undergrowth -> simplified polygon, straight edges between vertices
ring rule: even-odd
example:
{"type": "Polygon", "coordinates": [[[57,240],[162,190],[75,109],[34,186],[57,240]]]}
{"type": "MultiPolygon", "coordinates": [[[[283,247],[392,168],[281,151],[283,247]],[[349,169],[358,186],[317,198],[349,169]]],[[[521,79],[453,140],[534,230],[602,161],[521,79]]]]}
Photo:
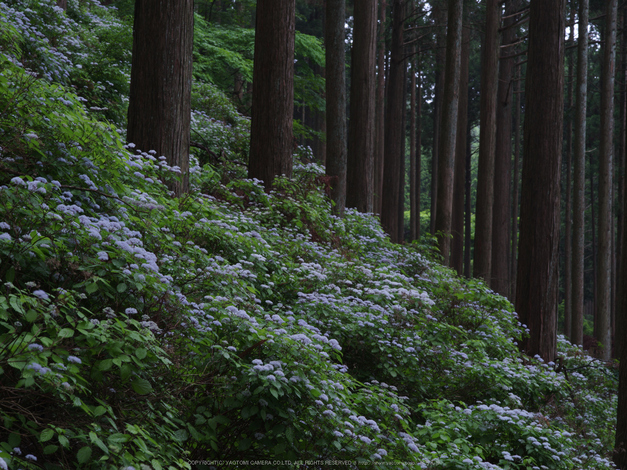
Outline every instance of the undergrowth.
{"type": "MultiPolygon", "coordinates": [[[[559,358],[549,363],[522,355],[516,345],[526,333],[509,302],[475,280],[461,279],[439,264],[429,244],[393,245],[374,216],[348,210],[343,220],[332,215],[321,167],[296,161],[294,179],[277,178],[274,189],[267,194],[259,181],[244,179],[248,123],[212,84],[195,84],[194,132],[198,139],[198,158],[192,158],[192,191],[180,199],[173,199],[165,183],[179,175],[158,154],[136,151],[95,106],[105,95],[76,85],[82,81],[97,83],[95,69],[75,67],[111,50],[104,39],[123,29],[112,13],[93,2],[70,2],[67,17],[50,2],[0,1],[0,281],[0,469],[239,468],[279,467],[279,463],[296,468],[374,468],[382,462],[393,468],[456,469],[608,469],[613,443],[617,380],[616,372],[559,337],[559,358]],[[75,59],[71,44],[53,46],[49,31],[35,25],[58,24],[74,30],[74,42],[93,40],[101,17],[100,46],[75,59]],[[38,65],[27,46],[33,33],[44,49],[64,55],[57,62],[38,65]],[[17,26],[13,19],[29,17],[29,28],[17,26]]],[[[112,108],[111,122],[119,123],[123,99],[112,108]]],[[[127,85],[112,82],[112,93],[121,96],[127,85]]],[[[106,60],[127,56],[118,50],[106,60]]]]}

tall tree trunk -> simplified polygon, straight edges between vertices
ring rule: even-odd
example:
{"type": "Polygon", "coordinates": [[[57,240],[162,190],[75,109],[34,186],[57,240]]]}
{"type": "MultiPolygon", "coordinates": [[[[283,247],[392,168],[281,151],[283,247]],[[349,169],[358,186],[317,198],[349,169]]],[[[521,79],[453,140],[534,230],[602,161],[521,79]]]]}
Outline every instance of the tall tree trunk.
{"type": "Polygon", "coordinates": [[[599,209],[599,243],[597,273],[598,290],[597,321],[596,337],[602,348],[600,358],[607,361],[611,358],[611,299],[612,259],[612,233],[611,229],[613,181],[612,177],[613,143],[613,130],[615,59],[617,9],[617,0],[608,0],[605,21],[605,44],[603,48],[603,60],[601,94],[600,128],[599,209]]]}
{"type": "MultiPolygon", "coordinates": [[[[597,228],[597,218],[595,214],[595,206],[596,208],[595,197],[594,172],[591,169],[589,170],[590,182],[590,213],[591,219],[590,224],[592,228],[591,233],[592,245],[591,243],[593,271],[593,313],[594,333],[596,336],[597,318],[597,242],[596,238],[597,228]]],[[[590,167],[592,169],[592,154],[590,157],[590,167]]]]}
{"type": "Polygon", "coordinates": [[[530,329],[530,336],[523,341],[522,348],[529,356],[540,355],[546,362],[556,359],[556,312],[559,236],[559,179],[562,147],[564,27],[562,0],[531,0],[530,7],[528,64],[527,68],[522,187],[521,223],[516,302],[516,309],[520,316],[520,321],[530,329]]]}
{"type": "Polygon", "coordinates": [[[576,103],[574,133],[573,176],[573,215],[572,238],[572,299],[571,303],[572,315],[571,330],[569,334],[571,342],[579,345],[583,345],[584,291],[585,203],[585,155],[587,100],[587,82],[588,18],[589,0],[579,0],[579,15],[577,61],[576,103]]]}
{"type": "Polygon", "coordinates": [[[465,147],[465,186],[464,191],[465,195],[464,210],[464,223],[465,227],[464,231],[465,238],[464,243],[465,247],[464,252],[464,277],[471,278],[471,247],[472,249],[471,226],[471,181],[472,177],[471,172],[472,155],[471,148],[471,143],[472,139],[471,132],[471,125],[470,120],[467,120],[467,127],[465,147]]]}
{"type": "MultiPolygon", "coordinates": [[[[627,219],[624,215],[627,208],[627,191],[624,187],[621,202],[623,215],[621,233],[622,237],[619,241],[621,246],[617,290],[615,345],[615,352],[620,361],[619,376],[618,398],[614,461],[620,470],[627,470],[627,350],[625,337],[627,336],[627,230],[626,223],[627,219]]],[[[622,71],[620,77],[625,77],[626,72],[622,71]]],[[[623,41],[626,33],[623,31],[623,41]]],[[[622,118],[626,117],[623,111],[622,118]]],[[[627,14],[624,9],[623,15],[627,14]]],[[[625,48],[624,42],[621,47],[625,48]]]]}
{"type": "Polygon", "coordinates": [[[416,239],[419,239],[421,235],[421,194],[422,172],[422,114],[421,116],[422,108],[422,81],[419,71],[418,79],[417,102],[417,127],[416,132],[417,136],[416,151],[417,155],[416,174],[416,239]]]}
{"type": "Polygon", "coordinates": [[[350,113],[349,129],[347,181],[347,193],[346,206],[357,209],[361,212],[373,212],[374,172],[375,97],[375,63],[377,15],[376,10],[377,0],[362,0],[354,12],[353,44],[351,70],[350,113]]]}
{"type": "Polygon", "coordinates": [[[516,300],[517,269],[518,249],[518,228],[519,206],[520,158],[521,96],[521,88],[520,84],[521,76],[521,67],[516,68],[516,78],[514,86],[515,102],[515,111],[513,120],[514,134],[514,163],[513,186],[512,209],[512,227],[511,232],[512,236],[511,251],[511,264],[510,301],[515,304],[516,300]]]}
{"type": "Polygon", "coordinates": [[[397,203],[398,219],[398,223],[399,243],[402,243],[405,239],[404,221],[405,203],[406,170],[406,145],[407,111],[406,107],[407,95],[408,90],[406,77],[407,73],[406,65],[402,70],[404,87],[403,88],[404,93],[403,98],[403,110],[401,123],[402,135],[400,147],[400,166],[399,179],[400,183],[398,205],[397,203]]]}
{"type": "Polygon", "coordinates": [[[466,150],[468,111],[468,88],[470,45],[470,28],[464,27],[462,33],[462,50],[459,89],[459,99],[457,129],[457,137],[455,155],[454,186],[453,197],[452,230],[452,243],[451,266],[460,276],[463,272],[464,224],[464,202],[466,174],[466,150]]]}
{"type": "Polygon", "coordinates": [[[327,157],[326,174],[332,178],[331,183],[332,190],[331,197],[335,204],[334,212],[342,216],[344,212],[346,200],[347,146],[346,125],[346,98],[345,75],[345,0],[326,0],[325,30],[326,62],[326,104],[327,126],[327,157]]]}
{"type": "Polygon", "coordinates": [[[435,227],[438,244],[444,265],[449,265],[450,255],[450,241],[452,217],[454,170],[459,88],[461,53],[462,20],[463,0],[449,0],[447,43],[444,89],[438,161],[438,186],[436,220],[435,227]]]}
{"type": "Polygon", "coordinates": [[[133,53],[128,115],[127,140],[143,151],[155,150],[157,154],[165,156],[169,165],[180,169],[180,179],[168,186],[178,197],[189,190],[189,153],[191,110],[192,54],[193,34],[193,0],[136,0],[135,5],[133,39],[133,53]]]}
{"type": "MultiPolygon", "coordinates": [[[[496,113],[497,132],[496,137],[494,175],[492,237],[491,286],[494,291],[509,298],[510,277],[509,236],[511,209],[510,189],[512,150],[512,111],[513,71],[515,58],[500,59],[496,113]]],[[[505,20],[504,25],[505,29],[502,36],[502,42],[504,46],[512,44],[516,37],[516,28],[510,27],[518,18],[512,17],[505,20]]],[[[518,2],[510,0],[506,4],[506,16],[513,15],[518,9],[518,2]]],[[[512,55],[510,48],[506,48],[507,54],[512,55]]]]}
{"type": "Polygon", "coordinates": [[[67,10],[67,0],[57,0],[57,6],[63,9],[63,10],[67,10]]]}
{"type": "Polygon", "coordinates": [[[387,90],[388,94],[384,141],[385,145],[384,181],[381,219],[383,227],[390,236],[390,240],[397,243],[401,241],[403,236],[399,229],[399,210],[400,194],[402,186],[401,179],[402,140],[404,139],[404,131],[402,127],[403,115],[405,111],[405,89],[404,74],[405,62],[403,56],[403,38],[404,0],[393,0],[392,5],[393,26],[392,33],[391,56],[387,90]]]}
{"type": "Polygon", "coordinates": [[[281,175],[292,176],[293,133],[292,124],[294,101],[294,51],[295,29],[295,0],[257,0],[254,65],[251,130],[251,142],[249,162],[249,177],[264,180],[265,188],[269,190],[275,177],[281,175]]]}
{"type": "Polygon", "coordinates": [[[430,222],[430,233],[435,236],[435,222],[437,211],[438,177],[438,162],[441,127],[442,105],[442,97],[444,86],[445,72],[442,67],[446,59],[446,23],[447,13],[446,4],[445,0],[435,0],[433,5],[436,30],[435,71],[435,84],[433,106],[433,137],[431,171],[431,187],[430,191],[431,195],[430,222]]]}
{"type": "Polygon", "coordinates": [[[626,248],[622,242],[624,237],[625,203],[625,175],[626,163],[625,158],[627,150],[627,38],[627,5],[621,9],[622,24],[621,45],[621,66],[619,70],[620,102],[620,130],[618,159],[618,197],[619,205],[617,221],[618,230],[616,255],[617,259],[617,286],[615,290],[616,302],[614,345],[615,357],[620,357],[620,351],[624,341],[621,327],[620,326],[621,321],[620,298],[621,293],[620,274],[622,270],[622,262],[623,252],[626,248]]]}
{"type": "Polygon", "coordinates": [[[384,164],[384,145],[385,123],[385,56],[386,52],[385,41],[385,29],[387,0],[380,0],[379,9],[379,27],[377,61],[377,80],[376,103],[376,123],[375,156],[375,168],[374,181],[375,179],[374,212],[381,215],[382,203],[384,164]]]}
{"type": "Polygon", "coordinates": [[[414,57],[412,61],[410,70],[411,74],[410,81],[410,122],[409,131],[410,153],[409,155],[410,165],[410,241],[417,240],[417,221],[418,219],[416,190],[417,192],[417,160],[416,141],[417,137],[416,132],[416,106],[417,102],[416,89],[416,65],[417,61],[415,57],[415,46],[412,46],[412,54],[414,57]]]}
{"type": "MultiPolygon", "coordinates": [[[[567,88],[566,101],[566,107],[568,115],[568,120],[566,124],[566,151],[565,155],[567,160],[566,171],[565,198],[565,248],[564,271],[564,334],[569,338],[572,327],[572,310],[571,306],[572,298],[572,192],[571,188],[572,182],[573,120],[573,93],[574,65],[573,50],[568,50],[568,70],[569,74],[567,88]]],[[[570,30],[569,45],[573,46],[575,41],[574,37],[575,13],[574,2],[571,2],[570,9],[570,30]]]]}
{"type": "Polygon", "coordinates": [[[489,286],[491,281],[493,204],[494,200],[494,174],[496,139],[496,108],[498,84],[499,51],[498,32],[500,17],[500,9],[498,0],[487,0],[486,7],[486,28],[484,44],[482,50],[481,86],[480,105],[480,130],[479,161],[477,181],[477,197],[475,230],[474,277],[483,278],[489,286]]]}

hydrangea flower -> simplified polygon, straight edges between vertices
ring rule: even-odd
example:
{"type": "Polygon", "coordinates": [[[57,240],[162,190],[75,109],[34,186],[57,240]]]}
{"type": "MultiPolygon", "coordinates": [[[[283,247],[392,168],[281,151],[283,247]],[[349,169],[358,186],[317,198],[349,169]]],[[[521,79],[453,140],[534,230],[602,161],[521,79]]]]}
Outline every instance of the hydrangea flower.
{"type": "Polygon", "coordinates": [[[49,300],[49,296],[45,291],[41,290],[35,290],[33,293],[33,295],[43,300],[49,300]]]}

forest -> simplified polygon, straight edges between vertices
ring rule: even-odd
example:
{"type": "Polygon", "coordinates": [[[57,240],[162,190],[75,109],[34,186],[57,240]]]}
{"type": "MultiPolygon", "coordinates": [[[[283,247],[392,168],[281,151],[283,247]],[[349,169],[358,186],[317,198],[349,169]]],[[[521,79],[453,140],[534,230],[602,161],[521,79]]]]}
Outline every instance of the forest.
{"type": "Polygon", "coordinates": [[[627,129],[627,3],[607,0],[0,0],[0,470],[71,469],[143,470],[272,469],[627,469],[627,232],[625,228],[627,129]]]}

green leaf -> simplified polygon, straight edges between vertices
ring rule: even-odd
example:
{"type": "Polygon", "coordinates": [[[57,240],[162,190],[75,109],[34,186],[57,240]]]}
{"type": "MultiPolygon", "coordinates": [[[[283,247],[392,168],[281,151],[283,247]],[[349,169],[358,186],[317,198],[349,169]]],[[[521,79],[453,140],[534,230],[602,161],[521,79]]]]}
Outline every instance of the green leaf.
{"type": "Polygon", "coordinates": [[[56,445],[49,445],[44,448],[44,454],[51,454],[57,451],[58,450],[58,446],[56,445]]]}
{"type": "Polygon", "coordinates": [[[54,430],[49,428],[41,432],[40,437],[40,442],[45,442],[51,439],[54,435],[54,430]]]}
{"type": "Polygon", "coordinates": [[[109,454],[109,450],[108,448],[102,441],[94,431],[91,431],[89,434],[90,439],[92,443],[97,445],[101,450],[107,454],[109,454]]]}
{"type": "Polygon", "coordinates": [[[73,336],[75,331],[69,328],[64,328],[59,331],[58,336],[60,338],[69,338],[73,336]]]}
{"type": "Polygon", "coordinates": [[[123,443],[128,442],[131,438],[131,436],[127,434],[119,433],[115,433],[110,435],[107,439],[109,443],[123,443]]]}
{"type": "Polygon", "coordinates": [[[135,392],[141,395],[144,395],[149,393],[152,391],[152,387],[150,383],[146,380],[141,378],[136,378],[131,384],[135,392]]]}
{"type": "Polygon", "coordinates": [[[6,280],[9,282],[13,282],[15,278],[15,270],[13,266],[11,267],[10,267],[6,274],[6,280]]]}
{"type": "Polygon", "coordinates": [[[93,413],[95,417],[100,416],[106,413],[107,409],[103,406],[97,406],[93,411],[93,413]]]}
{"type": "Polygon", "coordinates": [[[38,315],[38,312],[32,309],[31,309],[26,313],[25,318],[27,322],[32,323],[37,319],[38,315]]]}
{"type": "Polygon", "coordinates": [[[98,364],[98,369],[102,371],[104,371],[108,370],[112,367],[113,363],[112,359],[105,359],[98,364]]]}
{"type": "Polygon", "coordinates": [[[10,296],[9,300],[11,305],[15,311],[16,310],[18,312],[23,314],[24,312],[22,305],[20,301],[17,297],[13,296],[10,296]]]}
{"type": "Polygon", "coordinates": [[[132,373],[132,369],[130,365],[128,364],[123,364],[120,369],[120,374],[121,378],[123,381],[127,381],[131,375],[132,373]]]}
{"type": "Polygon", "coordinates": [[[86,286],[86,292],[90,294],[91,294],[98,290],[98,287],[97,282],[94,282],[86,286]]]}
{"type": "Polygon", "coordinates": [[[126,291],[127,289],[127,285],[125,283],[121,283],[117,285],[117,292],[122,293],[126,291]]]}
{"type": "Polygon", "coordinates": [[[88,462],[91,457],[92,451],[90,447],[88,446],[83,446],[77,453],[77,459],[80,464],[88,462]]]}
{"type": "Polygon", "coordinates": [[[58,438],[59,443],[64,447],[67,448],[69,447],[69,442],[68,438],[62,435],[59,435],[58,438]]]}
{"type": "Polygon", "coordinates": [[[138,359],[142,360],[146,357],[147,353],[147,350],[143,348],[139,348],[135,351],[135,355],[136,355],[138,359]]]}
{"type": "Polygon", "coordinates": [[[159,461],[158,461],[155,459],[154,458],[151,462],[154,469],[155,470],[162,470],[162,466],[159,461]]]}

